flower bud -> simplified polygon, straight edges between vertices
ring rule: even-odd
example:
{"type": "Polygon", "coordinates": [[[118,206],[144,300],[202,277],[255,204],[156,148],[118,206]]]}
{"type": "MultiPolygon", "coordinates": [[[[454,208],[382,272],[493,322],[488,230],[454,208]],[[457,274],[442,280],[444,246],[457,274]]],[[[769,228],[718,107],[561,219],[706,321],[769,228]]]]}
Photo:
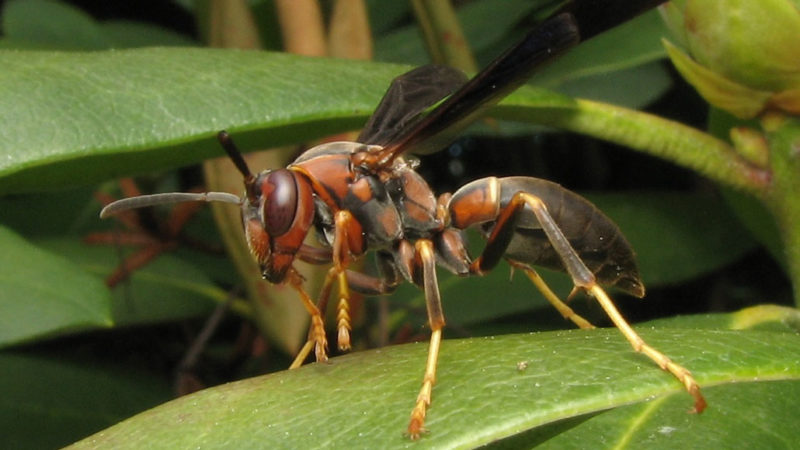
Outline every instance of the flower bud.
{"type": "Polygon", "coordinates": [[[709,103],[743,118],[753,117],[769,107],[800,115],[800,0],[675,0],[661,7],[662,15],[679,42],[688,53],[665,41],[668,53],[676,67],[709,103]]]}

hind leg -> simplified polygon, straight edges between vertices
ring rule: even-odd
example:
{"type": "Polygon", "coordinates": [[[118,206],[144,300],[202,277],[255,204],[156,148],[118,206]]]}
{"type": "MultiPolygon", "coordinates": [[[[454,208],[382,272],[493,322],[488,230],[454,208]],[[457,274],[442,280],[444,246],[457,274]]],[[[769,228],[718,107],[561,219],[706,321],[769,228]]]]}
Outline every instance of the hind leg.
{"type": "MultiPolygon", "coordinates": [[[[585,291],[596,299],[612,321],[637,352],[643,353],[655,362],[664,370],[669,372],[679,380],[693,397],[695,401],[692,412],[702,412],[706,406],[706,402],[700,391],[699,386],[689,371],[646,343],[622,316],[606,293],[596,281],[594,276],[571,245],[548,211],[543,201],[536,196],[526,192],[516,192],[506,206],[500,209],[495,225],[487,241],[487,245],[481,255],[472,262],[470,269],[475,273],[482,273],[494,267],[508,246],[515,231],[517,219],[526,206],[532,210],[554,249],[561,259],[566,270],[576,287],[585,291]]],[[[573,314],[567,305],[563,304],[554,294],[551,298],[545,295],[558,308],[563,309],[562,314],[573,314]]],[[[530,278],[531,272],[526,271],[530,278]]]]}
{"type": "Polygon", "coordinates": [[[591,329],[596,327],[578,314],[555,294],[537,272],[531,267],[523,263],[511,259],[507,259],[508,263],[514,268],[522,271],[555,309],[561,314],[564,319],[569,320],[582,329],[591,329]]]}

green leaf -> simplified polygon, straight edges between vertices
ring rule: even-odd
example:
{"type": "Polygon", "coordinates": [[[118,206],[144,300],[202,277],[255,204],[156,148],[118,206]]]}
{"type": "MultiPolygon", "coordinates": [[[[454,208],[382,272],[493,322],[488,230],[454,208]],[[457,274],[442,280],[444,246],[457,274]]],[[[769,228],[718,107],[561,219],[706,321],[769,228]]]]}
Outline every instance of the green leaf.
{"type": "Polygon", "coordinates": [[[4,7],[2,13],[2,27],[5,38],[18,42],[27,42],[44,47],[70,49],[100,49],[104,47],[102,34],[91,17],[79,9],[61,2],[37,0],[9,1],[4,7]]]}
{"type": "MultiPolygon", "coordinates": [[[[15,126],[0,129],[0,152],[6,157],[0,161],[0,193],[39,190],[83,183],[193,163],[221,153],[213,136],[226,127],[245,149],[294,143],[357,127],[369,115],[392,77],[400,73],[404,68],[373,63],[298,57],[293,55],[202,49],[169,49],[163,48],[89,53],[0,52],[0,64],[9,69],[0,73],[0,119],[15,126]]],[[[530,121],[571,118],[582,119],[584,114],[576,114],[574,101],[542,90],[525,89],[509,98],[499,110],[507,109],[516,120],[530,121]]],[[[607,119],[588,111],[587,117],[599,126],[607,119]]],[[[561,126],[585,128],[583,123],[561,122],[561,126]]]]}
{"type": "Polygon", "coordinates": [[[508,443],[501,441],[497,447],[508,448],[567,449],[581,449],[590,444],[605,448],[700,448],[712,446],[716,448],[740,448],[744,442],[753,444],[760,448],[793,448],[800,437],[796,427],[795,402],[800,392],[800,383],[796,379],[756,383],[734,383],[715,386],[705,390],[708,401],[715,407],[700,417],[685,413],[685,398],[677,393],[654,400],[649,403],[632,405],[611,410],[592,417],[582,416],[536,430],[527,435],[511,438],[508,443]]]}
{"type": "Polygon", "coordinates": [[[657,11],[653,10],[635,19],[625,23],[584,43],[536,73],[532,78],[531,84],[555,89],[571,96],[606,102],[630,108],[641,108],[655,101],[672,86],[671,78],[661,61],[666,54],[659,40],[667,32],[657,11]]]}
{"type": "Polygon", "coordinates": [[[31,244],[7,228],[0,226],[0,266],[4,267],[0,280],[0,337],[0,347],[51,336],[100,327],[108,327],[112,325],[110,306],[111,301],[108,291],[100,280],[77,267],[69,260],[51,253],[31,244]]]}
{"type": "MultiPolygon", "coordinates": [[[[112,311],[115,325],[120,326],[162,322],[200,316],[210,313],[216,304],[224,303],[229,295],[212,283],[205,274],[193,265],[170,254],[163,254],[145,266],[134,271],[129,280],[120,284],[113,289],[112,311]]],[[[120,252],[112,246],[89,246],[80,242],[76,239],[64,238],[37,241],[39,245],[61,255],[69,256],[73,263],[102,279],[110,275],[112,270],[120,263],[120,252]]]]}
{"type": "Polygon", "coordinates": [[[0,410],[0,431],[4,447],[19,449],[59,448],[130,416],[165,401],[171,397],[169,386],[164,380],[131,367],[114,367],[94,361],[89,365],[48,357],[15,353],[0,353],[0,389],[3,393],[3,406],[0,410]]]}
{"type": "MultiPolygon", "coordinates": [[[[775,427],[771,433],[788,442],[798,437],[798,428],[779,417],[791,417],[795,408],[791,400],[800,389],[800,337],[795,333],[638,327],[645,340],[691,369],[711,402],[707,411],[699,416],[685,414],[692,402],[679,383],[642,355],[636,355],[616,330],[567,331],[443,341],[438,374],[427,422],[430,433],[423,436],[420,444],[426,448],[471,448],[553,423],[629,405],[634,416],[644,421],[655,411],[676,419],[666,425],[690,423],[693,433],[681,433],[683,443],[689,447],[714,445],[720,427],[731,434],[742,428],[727,417],[730,410],[747,411],[757,402],[771,406],[760,409],[759,423],[775,427]]],[[[332,359],[330,364],[313,364],[297,370],[278,373],[212,388],[171,402],[134,417],[78,443],[74,448],[208,447],[239,446],[317,448],[321,447],[398,448],[411,445],[403,433],[420,384],[427,345],[420,343],[352,354],[332,359]]],[[[584,432],[583,447],[600,447],[602,441],[584,432]]],[[[638,422],[619,423],[621,427],[633,428],[638,422]]]]}
{"type": "Polygon", "coordinates": [[[1,128],[0,135],[0,192],[16,192],[87,183],[112,177],[180,166],[222,154],[213,136],[226,127],[244,149],[300,142],[357,126],[366,118],[393,76],[403,71],[401,67],[362,62],[318,59],[258,52],[187,49],[151,48],[147,49],[85,53],[21,52],[0,51],[0,66],[5,68],[0,75],[0,122],[14,125],[1,128]]]}
{"type": "Polygon", "coordinates": [[[185,46],[194,44],[191,40],[176,33],[148,24],[125,21],[112,21],[98,22],[82,10],[62,2],[45,0],[9,1],[2,10],[2,29],[4,33],[4,40],[7,47],[15,45],[45,49],[84,50],[98,50],[110,48],[124,48],[159,45],[185,46]]]}
{"type": "Polygon", "coordinates": [[[716,196],[703,196],[674,192],[641,193],[589,195],[590,199],[605,213],[617,223],[635,250],[641,273],[647,286],[661,286],[678,284],[712,272],[739,259],[748,251],[755,247],[755,242],[721,201],[716,196]]]}
{"type": "Polygon", "coordinates": [[[292,55],[204,49],[149,49],[62,53],[19,51],[0,51],[0,65],[6,68],[0,75],[0,121],[14,125],[0,130],[0,193],[28,191],[87,183],[117,176],[180,166],[221,154],[213,136],[224,127],[235,133],[243,148],[267,147],[309,140],[335,132],[356,128],[370,113],[392,78],[405,68],[374,63],[307,58],[292,55]]]}
{"type": "MultiPolygon", "coordinates": [[[[562,57],[558,61],[536,73],[533,79],[536,84],[546,86],[558,85],[565,82],[631,68],[639,65],[653,62],[664,58],[665,52],[659,40],[667,31],[657,11],[653,10],[635,19],[625,23],[582,44],[562,57]]],[[[629,90],[629,85],[623,87],[629,90]]]]}

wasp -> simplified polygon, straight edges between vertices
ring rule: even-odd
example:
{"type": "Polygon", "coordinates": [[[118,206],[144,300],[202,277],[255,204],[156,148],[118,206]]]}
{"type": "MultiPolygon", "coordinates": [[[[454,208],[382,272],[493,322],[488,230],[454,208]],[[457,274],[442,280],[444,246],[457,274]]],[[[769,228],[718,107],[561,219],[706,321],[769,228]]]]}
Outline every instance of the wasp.
{"type": "Polygon", "coordinates": [[[391,293],[405,279],[424,290],[431,336],[421,387],[410,416],[407,434],[416,440],[425,429],[424,425],[431,398],[445,318],[441,305],[436,272],[437,265],[460,276],[479,276],[492,269],[503,259],[526,274],[561,313],[582,328],[592,327],[546,286],[532,267],[539,266],[560,270],[570,275],[576,291],[584,291],[595,298],[636,351],[642,352],[681,381],[694,399],[694,411],[701,412],[707,405],[691,373],[648,344],[627,323],[601,286],[612,286],[638,297],[645,295],[632,248],[614,222],[584,198],[552,182],[531,177],[485,178],[472,181],[454,192],[436,196],[425,180],[416,172],[416,160],[404,155],[440,149],[484,110],[524,83],[535,69],[579,42],[581,36],[575,15],[564,12],[544,22],[470,80],[453,68],[431,65],[412,70],[394,79],[356,142],[328,142],[305,151],[287,167],[252,174],[231,137],[224,130],[218,134],[219,141],[244,178],[244,196],[218,192],[153,194],[120,200],[103,208],[101,218],[133,208],[186,201],[226,202],[240,205],[246,240],[267,282],[289,285],[295,289],[311,317],[309,339],[292,366],[297,368],[313,349],[317,362],[327,362],[328,344],[321,310],[334,286],[338,286],[337,343],[340,350],[350,349],[350,322],[348,302],[351,289],[370,296],[391,293]],[[317,304],[304,289],[303,280],[292,264],[297,261],[330,265],[317,304]],[[476,227],[487,240],[481,253],[474,257],[466,250],[463,231],[476,227]],[[352,263],[372,250],[380,273],[374,277],[351,269],[352,263]],[[305,244],[305,237],[316,229],[319,245],[305,244]]]}

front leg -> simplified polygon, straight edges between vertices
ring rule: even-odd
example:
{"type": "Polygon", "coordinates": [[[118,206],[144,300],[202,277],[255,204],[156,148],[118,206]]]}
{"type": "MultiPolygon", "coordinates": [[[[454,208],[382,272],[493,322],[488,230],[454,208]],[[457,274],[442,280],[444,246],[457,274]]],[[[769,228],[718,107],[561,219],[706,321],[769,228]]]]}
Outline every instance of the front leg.
{"type": "Polygon", "coordinates": [[[334,279],[338,282],[337,325],[337,342],[339,350],[346,351],[351,348],[350,338],[351,324],[349,309],[350,292],[347,277],[347,269],[353,256],[362,255],[365,251],[364,232],[361,225],[348,210],[340,210],[335,213],[335,228],[333,248],[333,266],[326,277],[325,284],[330,285],[334,279]]]}
{"type": "MultiPolygon", "coordinates": [[[[334,241],[332,247],[332,253],[329,255],[325,252],[316,252],[309,248],[304,248],[300,256],[305,260],[311,262],[327,262],[329,256],[333,264],[326,275],[317,304],[314,308],[318,313],[326,309],[328,299],[334,282],[338,282],[337,325],[337,346],[339,350],[345,351],[351,348],[350,338],[351,322],[349,311],[349,304],[350,294],[347,276],[348,272],[347,268],[353,256],[363,254],[366,249],[364,244],[362,227],[348,210],[338,210],[334,217],[334,241]]],[[[324,336],[324,327],[320,313],[318,321],[312,313],[312,321],[308,340],[296,357],[290,368],[295,368],[301,365],[314,346],[318,361],[320,361],[320,330],[324,336]]]]}
{"type": "Polygon", "coordinates": [[[299,354],[289,368],[292,369],[299,367],[312,347],[314,347],[316,360],[319,362],[327,362],[327,341],[322,314],[302,287],[303,278],[294,268],[290,268],[287,274],[286,280],[298,293],[311,318],[311,322],[308,341],[300,353],[304,355],[301,359],[299,354]]]}

